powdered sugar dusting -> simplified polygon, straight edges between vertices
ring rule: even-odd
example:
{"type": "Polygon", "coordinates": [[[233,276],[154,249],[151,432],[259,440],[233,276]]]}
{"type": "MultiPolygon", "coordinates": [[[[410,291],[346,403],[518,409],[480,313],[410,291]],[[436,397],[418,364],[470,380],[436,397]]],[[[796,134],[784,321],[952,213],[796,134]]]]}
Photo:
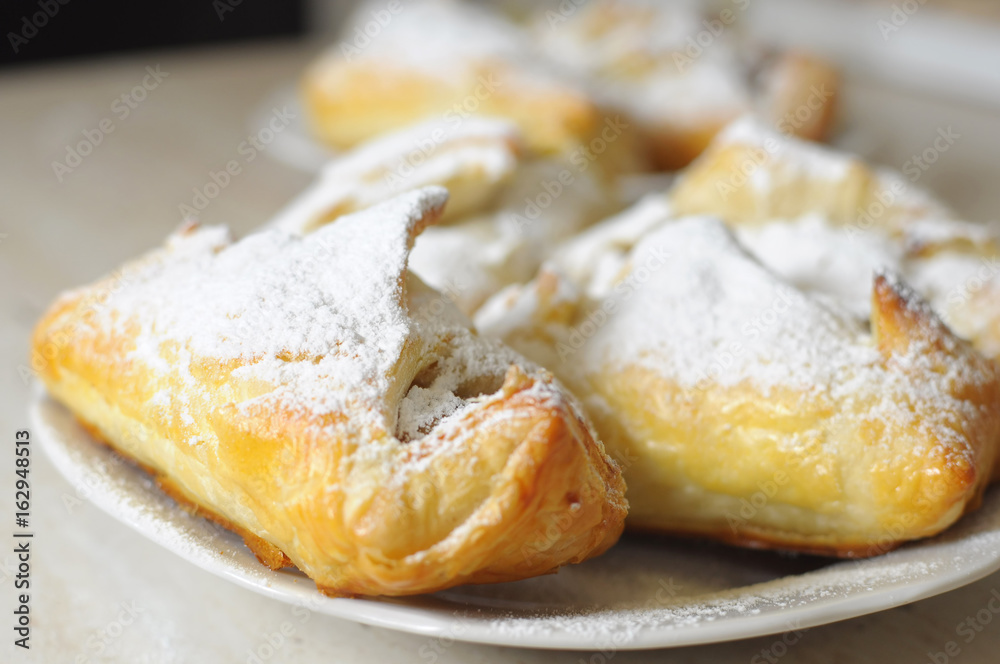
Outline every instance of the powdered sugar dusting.
{"type": "MultiPolygon", "coordinates": [[[[973,420],[979,416],[977,406],[952,395],[951,384],[975,384],[992,379],[967,362],[947,362],[944,376],[934,370],[934,347],[914,338],[908,351],[887,364],[864,322],[824,297],[807,295],[788,286],[745,253],[721,222],[705,218],[688,218],[667,224],[641,241],[631,259],[631,271],[622,282],[632,292],[583,349],[580,365],[592,368],[640,363],[687,388],[710,384],[728,386],[748,382],[765,393],[779,385],[807,395],[825,396],[866,410],[869,416],[896,422],[923,422],[939,441],[960,442],[942,413],[958,413],[973,420]]],[[[933,314],[908,287],[895,283],[896,292],[933,324],[933,314]]]]}
{"type": "Polygon", "coordinates": [[[988,492],[982,508],[942,535],[875,558],[830,564],[826,561],[741,550],[717,545],[629,536],[605,555],[550,575],[512,583],[457,588],[434,595],[442,604],[428,606],[425,600],[332,599],[318,595],[312,583],[294,570],[271,571],[260,565],[235,535],[186,514],[153,485],[146,474],[127,463],[116,462],[108,448],[94,444],[66,409],[43,399],[34,404],[33,431],[58,470],[97,505],[161,545],[205,569],[286,602],[306,606],[317,612],[364,622],[391,615],[397,628],[467,641],[599,650],[610,646],[621,649],[689,644],[807,627],[916,599],[967,583],[1000,567],[1000,491],[988,492]]]}
{"type": "Polygon", "coordinates": [[[870,314],[872,275],[879,269],[889,268],[898,271],[902,268],[903,249],[884,235],[874,233],[862,240],[845,232],[843,228],[832,224],[819,215],[811,214],[796,220],[779,220],[761,225],[737,227],[734,231],[741,244],[760,262],[794,287],[804,291],[829,295],[859,318],[866,319],[870,314]]]}
{"type": "MultiPolygon", "coordinates": [[[[234,404],[239,416],[254,420],[273,412],[288,413],[313,436],[348,441],[342,461],[380,468],[383,473],[351,474],[352,497],[366,491],[377,492],[386,481],[405,482],[424,468],[445,459],[474,461],[475,455],[462,455],[484,430],[476,426],[458,432],[472,410],[510,396],[500,388],[514,366],[527,378],[519,388],[537,403],[578,411],[578,407],[552,378],[499,342],[475,335],[468,320],[443,296],[429,288],[407,269],[407,259],[416,234],[439,213],[448,195],[443,188],[431,187],[404,194],[367,210],[343,217],[307,235],[272,228],[231,244],[220,229],[185,228],[164,248],[139,261],[130,279],[109,297],[99,315],[88,321],[91,334],[115,328],[136,345],[123,362],[132,368],[150,367],[153,378],[170,377],[150,401],[151,416],[171,418],[192,429],[187,444],[214,449],[213,425],[204,421],[220,405],[234,404]]],[[[518,417],[505,408],[492,408],[495,417],[518,417]]]]}
{"type": "Polygon", "coordinates": [[[978,349],[993,357],[1000,352],[1000,344],[994,332],[994,308],[988,304],[997,292],[1000,270],[995,259],[1000,245],[1000,225],[959,221],[945,205],[895,170],[868,166],[853,155],[779,134],[746,117],[732,124],[715,139],[715,150],[739,143],[764,152],[768,158],[753,174],[769,174],[757,180],[762,197],[782,195],[770,189],[770,172],[782,172],[805,181],[834,186],[850,172],[869,178],[879,201],[856,219],[827,217],[835,210],[817,210],[798,218],[772,218],[754,226],[742,225],[734,229],[741,242],[768,268],[805,292],[828,294],[858,317],[867,318],[870,312],[870,274],[875,270],[887,268],[903,275],[959,335],[974,340],[978,349]],[[872,212],[885,209],[886,201],[902,218],[890,220],[872,212]]]}
{"type": "Polygon", "coordinates": [[[585,350],[590,367],[615,362],[621,367],[639,361],[686,386],[695,386],[709,378],[722,385],[734,385],[749,379],[761,389],[780,385],[809,391],[830,384],[845,368],[876,364],[879,356],[873,345],[862,342],[864,330],[860,322],[785,285],[747,255],[721,223],[709,218],[691,218],[669,223],[644,238],[630,258],[630,297],[590,342],[585,350]],[[725,356],[724,370],[710,373],[725,356]]]}
{"type": "Polygon", "coordinates": [[[191,389],[200,389],[187,367],[193,362],[239,363],[230,376],[244,385],[263,385],[262,395],[240,401],[240,408],[252,408],[264,398],[319,416],[346,410],[344,399],[358,400],[379,417],[395,419],[393,373],[405,346],[436,332],[431,320],[414,327],[404,302],[404,275],[409,250],[421,222],[441,208],[448,194],[441,188],[429,188],[407,194],[338,221],[306,237],[279,230],[265,231],[226,246],[222,229],[190,229],[171,238],[166,249],[154,254],[128,284],[110,297],[96,326],[138,326],[137,344],[128,360],[160,365],[166,347],[176,348],[175,370],[188,377],[191,389]]]}
{"type": "Polygon", "coordinates": [[[558,245],[600,218],[616,205],[614,198],[600,179],[590,172],[576,173],[569,184],[560,184],[561,194],[551,197],[542,187],[542,183],[557,182],[561,174],[568,172],[569,164],[559,159],[538,159],[522,163],[492,205],[486,206],[457,223],[432,228],[418,239],[411,258],[411,268],[430,285],[451,296],[460,308],[471,316],[486,299],[509,284],[527,282],[558,245]],[[544,206],[535,205],[541,193],[548,197],[544,206]]]}
{"type": "MultiPolygon", "coordinates": [[[[490,303],[476,321],[485,332],[498,335],[526,355],[551,366],[572,385],[586,385],[597,376],[635,366],[647,368],[658,377],[693,391],[747,384],[766,397],[777,389],[837,405],[828,424],[835,428],[837,418],[863,418],[919,428],[946,454],[971,455],[967,442],[950,424],[952,416],[974,421],[981,416],[978,406],[955,393],[953,385],[981,385],[994,379],[985,365],[944,356],[957,351],[956,341],[945,336],[931,311],[909,287],[891,277],[888,285],[923,322],[924,332],[911,333],[907,349],[887,357],[878,347],[866,319],[826,295],[798,291],[748,254],[722,222],[708,217],[661,219],[647,228],[642,238],[615,261],[623,267],[610,280],[585,282],[589,296],[575,295],[573,320],[548,315],[559,307],[540,295],[540,281],[508,293],[490,303]],[[923,335],[932,328],[944,351],[923,335]]],[[[598,228],[616,253],[615,238],[624,238],[636,215],[625,213],[614,222],[624,227],[621,233],[598,228]]],[[[875,272],[867,273],[870,300],[875,272]]]]}
{"type": "Polygon", "coordinates": [[[443,119],[430,120],[375,139],[329,162],[316,182],[272,220],[268,226],[301,233],[307,232],[331,220],[331,216],[367,208],[404,192],[434,185],[448,185],[454,180],[475,176],[477,184],[474,201],[451,200],[447,213],[452,216],[469,212],[455,205],[468,207],[494,196],[497,188],[511,176],[518,165],[521,137],[515,126],[506,121],[492,118],[471,117],[456,125],[443,119]]]}
{"type": "Polygon", "coordinates": [[[423,388],[415,385],[411,387],[407,394],[400,403],[399,416],[397,427],[401,439],[406,440],[418,437],[429,432],[435,424],[453,413],[465,404],[464,400],[456,395],[451,390],[423,388]]]}
{"type": "Polygon", "coordinates": [[[669,202],[665,196],[654,194],[645,197],[628,209],[588,229],[565,242],[553,253],[552,262],[563,273],[583,288],[591,297],[604,297],[626,265],[628,255],[643,236],[673,216],[669,202]]]}
{"type": "MultiPolygon", "coordinates": [[[[786,611],[829,604],[882,587],[902,587],[941,572],[946,566],[939,562],[928,563],[919,560],[892,565],[840,563],[800,577],[792,576],[768,582],[690,596],[670,596],[670,586],[662,583],[663,577],[649,579],[638,596],[615,605],[581,605],[576,612],[543,610],[534,615],[520,616],[512,612],[504,619],[495,619],[490,626],[491,630],[514,641],[535,636],[565,634],[587,639],[601,647],[631,644],[650,632],[665,633],[701,629],[714,623],[728,624],[774,612],[786,611]]],[[[615,591],[611,584],[621,584],[622,580],[607,579],[588,589],[588,593],[598,597],[604,590],[614,597],[615,591]]],[[[803,625],[789,623],[785,629],[792,629],[803,625]]],[[[678,580],[677,589],[683,591],[683,580],[678,580]]],[[[679,576],[672,574],[670,583],[679,576]]]]}
{"type": "MultiPolygon", "coordinates": [[[[439,75],[453,71],[457,67],[463,67],[475,59],[499,58],[503,59],[520,57],[527,45],[525,35],[501,16],[484,7],[452,0],[416,0],[405,4],[404,10],[386,26],[385,32],[361,53],[362,57],[396,60],[409,66],[415,65],[427,68],[428,73],[439,75]]],[[[372,9],[382,9],[377,3],[371,2],[359,9],[356,24],[363,24],[372,9]]]]}
{"type": "MultiPolygon", "coordinates": [[[[452,0],[409,0],[402,4],[402,10],[384,25],[378,35],[363,48],[346,55],[340,45],[331,49],[315,69],[319,74],[336,72],[341,62],[375,63],[389,71],[407,70],[417,72],[422,76],[452,82],[474,81],[484,67],[498,66],[498,71],[504,71],[505,85],[558,87],[569,88],[569,84],[552,74],[545,62],[539,61],[529,36],[503,15],[480,5],[452,0]]],[[[363,26],[369,21],[373,11],[385,11],[385,5],[378,2],[369,2],[362,5],[347,26],[363,26]]],[[[346,34],[344,43],[350,43],[356,35],[346,34]]]]}
{"type": "MultiPolygon", "coordinates": [[[[730,124],[713,139],[713,147],[742,144],[765,150],[770,164],[793,165],[797,173],[806,178],[815,178],[823,180],[840,180],[852,169],[862,165],[858,158],[848,154],[832,150],[824,146],[788,136],[768,126],[762,121],[751,116],[743,116],[730,124]]],[[[757,168],[757,172],[766,170],[757,168]]]]}
{"type": "Polygon", "coordinates": [[[655,127],[667,122],[683,126],[703,127],[705,123],[722,123],[749,110],[752,104],[752,89],[742,61],[751,49],[740,47],[734,28],[719,23],[718,33],[713,35],[711,47],[699,51],[697,57],[689,57],[691,40],[705,31],[708,19],[696,2],[651,2],[647,0],[629,0],[612,3],[589,3],[561,20],[555,20],[553,11],[539,12],[536,30],[543,52],[567,71],[590,83],[593,95],[609,106],[625,109],[634,117],[655,127]]]}

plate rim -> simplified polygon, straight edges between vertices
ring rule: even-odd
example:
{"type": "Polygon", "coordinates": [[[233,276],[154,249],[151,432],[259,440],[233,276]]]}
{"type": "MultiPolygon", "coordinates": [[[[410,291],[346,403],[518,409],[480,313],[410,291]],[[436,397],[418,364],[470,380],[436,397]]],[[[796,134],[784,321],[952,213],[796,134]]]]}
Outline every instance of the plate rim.
{"type": "MultiPolygon", "coordinates": [[[[598,651],[611,647],[615,650],[648,650],[712,644],[785,633],[790,625],[803,630],[883,611],[928,598],[968,585],[1000,570],[1000,549],[966,566],[946,567],[920,580],[895,582],[882,590],[819,599],[789,609],[734,616],[677,626],[640,628],[624,642],[608,644],[606,640],[581,642],[581,636],[574,632],[502,633],[466,620],[461,632],[456,633],[459,621],[436,610],[378,598],[330,598],[319,593],[310,579],[273,571],[261,565],[259,581],[244,573],[202,543],[195,553],[179,545],[181,541],[126,517],[124,507],[116,502],[113,492],[90,491],[86,499],[105,514],[192,565],[258,594],[339,619],[422,636],[486,645],[551,650],[598,651]]],[[[70,457],[69,444],[59,433],[59,424],[53,423],[47,409],[61,409],[66,418],[74,415],[39,385],[29,401],[29,416],[34,436],[57,471],[72,486],[79,489],[81,474],[70,457]]],[[[73,426],[101,452],[112,454],[110,449],[99,450],[97,442],[74,421],[73,426]]],[[[136,481],[149,474],[130,464],[128,476],[136,481]]],[[[151,486],[149,494],[154,500],[169,501],[169,497],[151,486]]],[[[173,533],[179,526],[170,522],[173,533]]]]}

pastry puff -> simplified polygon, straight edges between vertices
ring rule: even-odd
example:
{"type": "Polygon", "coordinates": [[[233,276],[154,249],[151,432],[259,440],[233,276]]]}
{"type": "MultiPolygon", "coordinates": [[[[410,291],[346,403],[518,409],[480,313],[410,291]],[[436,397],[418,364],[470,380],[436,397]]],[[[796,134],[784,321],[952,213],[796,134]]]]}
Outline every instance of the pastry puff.
{"type": "Polygon", "coordinates": [[[470,118],[459,124],[433,120],[399,130],[359,146],[328,163],[314,184],[272,221],[272,226],[297,233],[310,233],[342,215],[363,209],[400,193],[429,185],[445,186],[450,193],[446,220],[421,234],[410,257],[409,267],[427,284],[443,293],[469,316],[489,297],[508,284],[526,282],[534,276],[545,257],[559,244],[621,206],[615,180],[597,161],[582,168],[561,158],[537,154],[525,146],[521,132],[512,122],[496,118],[470,118]]]}
{"type": "Polygon", "coordinates": [[[592,85],[594,97],[604,106],[625,112],[643,135],[653,163],[660,169],[673,170],[686,166],[706,148],[717,133],[736,118],[751,111],[781,129],[812,140],[824,140],[832,128],[840,89],[839,74],[832,66],[806,53],[790,52],[767,54],[741,35],[736,7],[710,12],[696,2],[663,2],[656,0],[593,0],[569,13],[560,14],[543,5],[536,20],[537,38],[547,56],[592,85]]]}
{"type": "MultiPolygon", "coordinates": [[[[868,314],[866,275],[876,268],[887,267],[903,275],[959,335],[971,340],[977,348],[992,358],[1000,358],[1000,266],[995,258],[1000,254],[1000,225],[963,222],[951,208],[914,184],[920,173],[914,166],[905,173],[871,166],[855,155],[804,142],[776,132],[746,118],[726,129],[700,159],[680,177],[667,198],[675,214],[710,214],[722,218],[734,228],[742,242],[768,267],[799,286],[832,294],[857,312],[868,314]]],[[[936,139],[938,146],[950,139],[946,129],[936,139]]]]}
{"type": "MultiPolygon", "coordinates": [[[[347,149],[386,133],[433,117],[460,123],[478,115],[508,118],[520,127],[530,148],[542,154],[566,153],[583,148],[599,138],[609,118],[578,83],[560,74],[538,57],[527,34],[502,16],[474,3],[445,0],[410,0],[363,47],[358,47],[356,34],[345,34],[339,43],[307,68],[302,84],[304,104],[313,132],[320,140],[337,149],[347,149]]],[[[623,169],[642,167],[632,150],[637,147],[628,131],[601,147],[603,161],[620,160],[623,169]]],[[[346,25],[364,26],[375,12],[385,12],[384,3],[371,2],[364,4],[346,25]]]]}
{"type": "Polygon", "coordinates": [[[568,393],[547,373],[496,342],[478,337],[458,313],[405,269],[407,256],[417,234],[440,214],[447,195],[442,188],[426,188],[341,219],[306,237],[271,229],[232,243],[225,228],[187,227],[170,238],[165,247],[127,265],[118,276],[63,295],[36,326],[33,349],[44,360],[41,376],[50,392],[104,441],[150,470],[170,494],[242,534],[259,558],[272,567],[294,564],[330,595],[401,595],[429,592],[463,583],[507,581],[549,572],[605,551],[618,538],[626,509],[621,471],[594,436],[568,393]]]}
{"type": "Polygon", "coordinates": [[[449,193],[448,203],[437,225],[441,226],[482,211],[492,205],[523,163],[528,160],[522,135],[515,125],[502,119],[474,117],[458,124],[437,120],[426,121],[380,136],[334,158],[323,169],[317,183],[273,219],[270,225],[299,233],[309,233],[343,215],[362,210],[404,192],[435,185],[445,187],[449,193]]]}
{"type": "Polygon", "coordinates": [[[912,220],[947,215],[947,207],[925,192],[912,186],[903,175],[889,169],[877,169],[866,164],[860,157],[795,138],[770,128],[748,116],[735,121],[719,134],[705,153],[680,176],[669,195],[677,215],[709,214],[718,216],[735,225],[761,225],[777,220],[795,219],[808,214],[817,214],[837,225],[854,226],[858,232],[873,227],[900,234],[912,220]]]}
{"type": "MultiPolygon", "coordinates": [[[[977,505],[989,481],[1000,441],[1000,382],[995,365],[952,334],[909,288],[887,274],[874,278],[871,328],[825,297],[810,296],[786,284],[745,253],[722,223],[709,217],[671,218],[665,210],[658,225],[647,223],[658,205],[650,203],[619,219],[620,234],[598,227],[590,233],[607,237],[610,262],[621,259],[619,272],[607,275],[603,290],[588,283],[589,296],[555,270],[544,271],[535,283],[501,293],[477,315],[477,327],[551,367],[582,398],[608,448],[623,460],[630,504],[630,528],[702,535],[744,545],[850,557],[880,554],[906,541],[937,534],[977,505]],[[632,248],[615,243],[646,223],[632,248]]],[[[608,256],[591,255],[591,265],[609,265],[608,256]]]]}

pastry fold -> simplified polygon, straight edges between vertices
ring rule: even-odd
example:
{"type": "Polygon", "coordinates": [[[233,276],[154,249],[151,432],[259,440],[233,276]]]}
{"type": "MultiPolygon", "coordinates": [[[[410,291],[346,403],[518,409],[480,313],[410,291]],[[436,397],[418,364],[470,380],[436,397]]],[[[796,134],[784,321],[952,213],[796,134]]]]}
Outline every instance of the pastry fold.
{"type": "Polygon", "coordinates": [[[813,140],[825,140],[832,127],[839,96],[840,76],[832,66],[803,52],[768,53],[741,30],[739,13],[731,8],[714,11],[703,3],[660,2],[656,0],[593,0],[563,16],[548,9],[537,12],[535,33],[543,53],[584,82],[601,105],[624,113],[638,127],[653,164],[661,170],[677,170],[687,165],[707,147],[717,133],[738,117],[750,112],[785,132],[813,140]]]}
{"type": "Polygon", "coordinates": [[[274,229],[233,242],[224,228],[187,227],[171,237],[166,244],[100,282],[61,296],[39,323],[32,338],[36,367],[49,391],[104,441],[150,470],[170,493],[242,534],[259,558],[274,568],[293,563],[330,595],[400,595],[428,592],[463,583],[514,580],[548,572],[602,552],[618,538],[626,509],[621,471],[594,436],[573,399],[551,375],[500,344],[477,336],[448,302],[407,271],[406,260],[416,235],[439,216],[447,196],[442,188],[429,188],[408,193],[302,236],[274,229]]]}
{"type": "Polygon", "coordinates": [[[516,124],[496,118],[470,118],[459,124],[433,120],[406,128],[361,145],[328,163],[313,185],[273,220],[271,226],[301,234],[312,232],[343,215],[364,209],[401,193],[432,184],[448,188],[450,201],[442,223],[427,229],[416,242],[409,264],[416,276],[443,293],[469,316],[489,297],[508,284],[529,282],[550,252],[571,236],[621,207],[615,179],[598,161],[581,166],[559,157],[540,155],[528,148],[516,124]]]}
{"type": "MultiPolygon", "coordinates": [[[[471,3],[442,0],[419,0],[408,3],[363,49],[350,49],[351,34],[309,67],[303,79],[303,98],[314,133],[323,141],[341,150],[431,117],[463,122],[473,115],[508,117],[520,127],[532,148],[546,154],[564,152],[584,144],[599,134],[606,119],[594,101],[578,86],[535,58],[529,36],[501,15],[471,3]]],[[[364,24],[372,10],[383,10],[381,5],[369,2],[358,11],[356,23],[364,24]]]]}
{"type": "MultiPolygon", "coordinates": [[[[867,274],[883,266],[901,274],[932,306],[954,331],[991,358],[1000,359],[1000,245],[1000,224],[963,222],[956,211],[916,184],[923,173],[918,162],[908,161],[901,172],[871,165],[855,155],[804,142],[768,129],[752,119],[742,119],[725,130],[699,160],[680,177],[667,198],[674,214],[709,214],[723,219],[757,258],[779,275],[804,289],[830,294],[861,315],[869,314],[867,274]]],[[[932,142],[935,150],[947,149],[956,139],[951,127],[941,128],[932,142]]]]}
{"type": "Polygon", "coordinates": [[[1000,442],[1000,379],[995,364],[954,335],[907,285],[884,273],[873,280],[870,324],[826,296],[809,294],[782,281],[745,252],[722,222],[708,217],[675,218],[663,198],[652,199],[576,239],[532,284],[503,291],[477,314],[477,326],[550,368],[580,396],[606,444],[622,461],[629,490],[630,528],[697,534],[746,545],[851,557],[881,554],[906,541],[938,533],[977,505],[990,480],[1000,442]]]}
{"type": "MultiPolygon", "coordinates": [[[[598,157],[613,171],[674,170],[691,163],[723,127],[750,111],[785,131],[814,140],[825,139],[832,127],[840,85],[837,70],[817,58],[797,52],[769,53],[743,36],[733,11],[712,13],[690,6],[644,0],[593,0],[568,12],[543,4],[522,13],[521,22],[473,3],[454,0],[413,0],[359,47],[358,28],[308,67],[302,81],[302,98],[315,137],[338,149],[351,148],[382,135],[433,117],[460,124],[478,116],[502,117],[517,125],[534,152],[591,161],[598,157]]],[[[348,25],[364,25],[385,8],[377,2],[366,2],[348,25]]]]}

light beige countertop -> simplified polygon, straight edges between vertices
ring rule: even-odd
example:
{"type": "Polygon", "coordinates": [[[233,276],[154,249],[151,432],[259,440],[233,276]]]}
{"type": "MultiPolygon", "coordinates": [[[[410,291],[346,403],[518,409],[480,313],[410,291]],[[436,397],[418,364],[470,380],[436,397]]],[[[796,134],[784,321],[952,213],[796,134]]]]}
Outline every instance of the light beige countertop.
{"type": "MultiPolygon", "coordinates": [[[[241,170],[200,215],[205,223],[228,223],[238,234],[262,224],[310,180],[263,153],[249,162],[239,148],[249,132],[248,118],[277,87],[292,81],[316,49],[270,43],[198,52],[149,54],[0,72],[0,331],[0,433],[5,439],[0,467],[13,467],[13,432],[26,427],[31,387],[24,377],[30,328],[58,291],[100,276],[134,255],[159,243],[181,220],[180,208],[231,159],[241,160],[241,170]],[[59,181],[52,164],[107,119],[100,144],[59,181]],[[143,82],[148,66],[167,73],[126,116],[115,101],[143,82]]],[[[8,566],[14,561],[8,544],[0,548],[2,662],[242,662],[293,618],[290,607],[251,592],[201,570],[152,543],[88,504],[66,500],[75,493],[37,450],[32,464],[34,552],[32,575],[33,648],[28,653],[12,646],[11,615],[15,594],[8,566]]],[[[780,636],[674,650],[599,654],[531,651],[453,643],[431,643],[428,638],[373,628],[316,614],[292,624],[292,632],[266,662],[454,662],[527,663],[736,662],[925,664],[951,640],[961,652],[947,661],[965,663],[996,662],[1000,652],[1000,614],[967,642],[959,623],[985,609],[1000,587],[1000,573],[948,594],[882,613],[808,630],[792,646],[770,650],[780,636]]],[[[924,100],[906,121],[919,124],[931,142],[938,127],[953,124],[965,138],[920,183],[943,192],[962,211],[979,220],[1000,209],[1000,188],[995,185],[1000,155],[997,113],[924,100]]],[[[869,142],[870,154],[898,167],[918,146],[907,145],[892,110],[897,102],[877,85],[858,82],[847,100],[847,117],[866,119],[851,141],[869,142]]],[[[13,472],[0,472],[3,524],[12,521],[13,472]]]]}

